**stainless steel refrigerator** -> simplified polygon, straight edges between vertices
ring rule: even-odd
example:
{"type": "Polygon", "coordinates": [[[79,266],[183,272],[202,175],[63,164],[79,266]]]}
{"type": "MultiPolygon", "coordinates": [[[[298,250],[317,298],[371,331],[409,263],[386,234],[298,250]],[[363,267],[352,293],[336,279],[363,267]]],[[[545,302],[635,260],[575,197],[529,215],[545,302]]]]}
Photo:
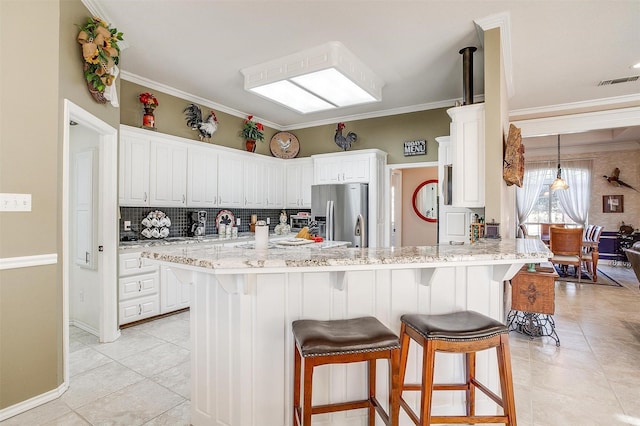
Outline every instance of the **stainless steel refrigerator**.
{"type": "Polygon", "coordinates": [[[368,184],[355,183],[355,184],[312,185],[312,207],[311,214],[313,219],[318,223],[319,233],[325,240],[334,241],[350,241],[352,247],[368,247],[368,184]]]}

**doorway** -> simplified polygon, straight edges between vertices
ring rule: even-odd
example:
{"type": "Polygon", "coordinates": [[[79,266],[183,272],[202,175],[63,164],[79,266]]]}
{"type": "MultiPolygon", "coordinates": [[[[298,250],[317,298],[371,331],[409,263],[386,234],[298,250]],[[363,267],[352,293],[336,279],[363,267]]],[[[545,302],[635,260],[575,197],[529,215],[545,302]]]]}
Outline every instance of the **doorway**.
{"type": "Polygon", "coordinates": [[[117,142],[117,130],[65,98],[64,104],[63,147],[63,263],[63,320],[64,382],[69,382],[69,325],[74,325],[96,335],[100,342],[112,342],[120,336],[117,320],[117,257],[118,253],[117,142]]]}
{"type": "Polygon", "coordinates": [[[412,202],[414,190],[425,180],[438,179],[438,162],[423,162],[421,163],[387,164],[387,210],[390,220],[387,221],[386,246],[390,247],[432,245],[438,244],[438,229],[437,222],[428,222],[421,219],[414,211],[412,202]]]}

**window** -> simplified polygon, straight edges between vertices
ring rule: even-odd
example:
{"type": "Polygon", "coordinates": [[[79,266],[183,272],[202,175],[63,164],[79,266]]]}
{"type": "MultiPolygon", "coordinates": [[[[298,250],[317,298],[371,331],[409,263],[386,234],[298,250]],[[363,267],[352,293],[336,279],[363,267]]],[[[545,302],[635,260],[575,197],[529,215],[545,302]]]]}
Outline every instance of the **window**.
{"type": "Polygon", "coordinates": [[[566,215],[560,204],[556,191],[550,191],[549,188],[556,176],[556,170],[548,169],[546,171],[543,184],[536,201],[531,212],[526,219],[526,223],[574,223],[568,215],[566,215]]]}

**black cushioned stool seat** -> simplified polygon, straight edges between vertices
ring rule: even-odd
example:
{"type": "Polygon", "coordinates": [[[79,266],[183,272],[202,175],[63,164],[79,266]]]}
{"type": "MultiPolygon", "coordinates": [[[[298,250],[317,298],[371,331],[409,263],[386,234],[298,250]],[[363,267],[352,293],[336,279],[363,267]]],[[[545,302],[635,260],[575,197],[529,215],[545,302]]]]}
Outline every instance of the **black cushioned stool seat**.
{"type": "Polygon", "coordinates": [[[399,403],[416,425],[446,424],[455,423],[503,423],[516,426],[515,406],[507,327],[500,322],[474,311],[461,311],[449,314],[435,315],[405,314],[401,318],[400,396],[399,403]],[[461,353],[465,354],[466,382],[458,384],[434,384],[435,352],[461,353]],[[500,397],[475,379],[475,352],[496,347],[501,389],[500,397]],[[466,390],[466,416],[431,416],[432,392],[445,390],[466,390]],[[411,339],[423,347],[423,367],[421,384],[404,384],[409,347],[411,339]],[[475,415],[475,388],[481,391],[503,408],[504,415],[475,415]],[[403,391],[420,391],[422,395],[419,415],[414,412],[402,396],[403,391]]]}
{"type": "Polygon", "coordinates": [[[299,320],[291,323],[295,342],[294,355],[294,402],[293,425],[311,426],[311,415],[362,408],[369,408],[369,425],[375,425],[375,413],[378,413],[386,425],[397,425],[399,414],[399,372],[400,344],[397,335],[372,316],[351,319],[326,321],[310,320],[299,320]],[[368,361],[368,399],[312,407],[313,370],[315,366],[330,364],[348,363],[368,361]],[[376,397],[376,359],[389,359],[389,390],[390,388],[389,415],[384,411],[376,397]],[[302,370],[302,358],[304,358],[304,399],[302,407],[300,403],[300,390],[302,370]]]}

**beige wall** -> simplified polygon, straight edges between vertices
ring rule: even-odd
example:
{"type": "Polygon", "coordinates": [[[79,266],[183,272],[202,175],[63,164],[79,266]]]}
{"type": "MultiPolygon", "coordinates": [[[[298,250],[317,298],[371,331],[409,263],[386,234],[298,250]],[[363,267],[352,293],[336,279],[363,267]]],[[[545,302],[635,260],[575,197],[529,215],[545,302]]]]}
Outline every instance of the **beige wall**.
{"type": "MultiPolygon", "coordinates": [[[[590,153],[562,155],[561,160],[578,159],[589,159],[593,160],[592,171],[592,177],[591,198],[589,212],[589,223],[604,226],[606,231],[617,231],[623,221],[637,229],[640,229],[640,193],[627,188],[611,186],[602,176],[609,176],[614,168],[618,167],[621,171],[619,178],[640,191],[640,149],[631,151],[606,151],[590,153]],[[624,213],[603,213],[602,197],[606,195],[623,195],[624,213]]],[[[549,160],[554,169],[557,163],[557,157],[553,155],[546,156],[526,156],[527,161],[549,160]]]]}
{"type": "MultiPolygon", "coordinates": [[[[438,109],[407,114],[346,122],[345,134],[350,131],[355,132],[358,136],[358,141],[353,145],[352,150],[375,148],[388,152],[388,164],[437,161],[437,143],[435,137],[449,134],[450,119],[446,113],[446,108],[438,109]],[[404,141],[427,139],[427,156],[404,157],[403,152],[404,141]]],[[[123,80],[121,84],[122,91],[121,102],[121,123],[136,127],[141,126],[143,111],[137,97],[143,92],[151,92],[158,98],[159,104],[154,113],[158,132],[199,140],[197,133],[186,126],[183,109],[192,102],[123,80]]],[[[336,125],[332,124],[295,130],[291,130],[298,138],[301,144],[299,157],[307,157],[314,154],[333,152],[339,152],[340,148],[334,142],[336,125]]],[[[244,140],[238,135],[244,119],[214,110],[219,122],[219,127],[212,139],[212,143],[238,149],[244,149],[244,140]]],[[[265,142],[257,144],[256,153],[271,155],[268,144],[271,138],[277,131],[271,128],[265,128],[265,142]]],[[[211,109],[200,106],[204,113],[211,109]]]]}
{"type": "Polygon", "coordinates": [[[433,245],[437,244],[437,222],[428,222],[422,219],[415,213],[412,203],[413,194],[416,188],[425,180],[438,179],[438,172],[437,167],[422,167],[418,168],[408,168],[402,170],[402,246],[416,246],[433,245]]]}
{"type": "MultiPolygon", "coordinates": [[[[57,41],[58,27],[58,1],[3,1],[0,7],[0,44],[2,65],[0,107],[0,193],[32,193],[32,212],[0,212],[0,258],[6,258],[49,254],[58,252],[59,233],[58,156],[58,51],[54,44],[45,49],[45,39],[57,41]],[[32,32],[36,27],[38,36],[32,32]]],[[[60,333],[61,314],[60,283],[60,272],[57,265],[0,271],[0,409],[56,388],[60,382],[62,337],[60,333]]]]}
{"type": "Polygon", "coordinates": [[[0,213],[0,258],[53,254],[58,254],[58,264],[0,271],[0,410],[57,388],[63,382],[62,291],[62,208],[62,138],[63,98],[68,99],[117,129],[119,122],[119,108],[96,103],[87,90],[83,77],[80,45],[75,41],[78,31],[76,26],[92,16],[79,0],[44,0],[40,1],[0,0],[0,44],[2,65],[0,79],[0,192],[32,193],[32,211],[25,213],[0,213]]]}

